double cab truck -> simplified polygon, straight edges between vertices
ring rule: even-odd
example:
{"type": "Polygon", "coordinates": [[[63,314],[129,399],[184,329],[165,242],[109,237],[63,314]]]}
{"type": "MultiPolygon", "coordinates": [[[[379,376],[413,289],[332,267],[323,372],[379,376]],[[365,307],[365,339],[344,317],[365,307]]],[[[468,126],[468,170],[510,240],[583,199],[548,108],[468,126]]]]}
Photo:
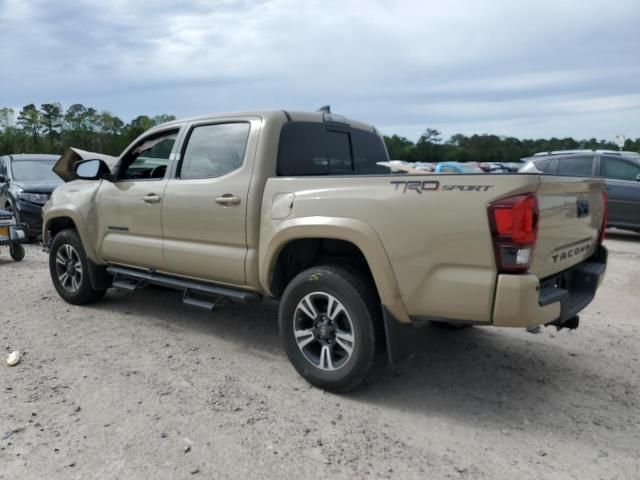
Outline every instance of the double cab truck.
{"type": "Polygon", "coordinates": [[[590,303],[605,274],[607,255],[603,243],[607,207],[601,180],[531,174],[395,174],[382,164],[390,161],[381,135],[371,126],[327,112],[268,111],[214,115],[165,123],[144,133],[117,158],[69,149],[53,168],[67,183],[57,188],[44,208],[43,227],[53,284],[63,300],[78,305],[99,301],[110,287],[134,290],[153,283],[181,291],[186,304],[214,309],[221,298],[253,304],[266,297],[279,300],[279,331],[286,354],[297,371],[312,384],[332,391],[347,391],[359,385],[368,373],[377,352],[385,350],[392,362],[402,357],[415,326],[427,322],[504,327],[531,327],[541,325],[576,328],[580,311],[590,303]]]}

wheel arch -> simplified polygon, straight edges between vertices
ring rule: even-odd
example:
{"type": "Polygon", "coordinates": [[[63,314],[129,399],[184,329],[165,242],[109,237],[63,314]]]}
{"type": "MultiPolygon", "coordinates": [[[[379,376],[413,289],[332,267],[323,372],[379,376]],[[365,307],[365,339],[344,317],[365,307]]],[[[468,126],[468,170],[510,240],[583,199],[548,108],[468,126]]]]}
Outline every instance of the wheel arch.
{"type": "Polygon", "coordinates": [[[43,229],[43,243],[48,246],[56,235],[66,229],[73,229],[78,233],[87,257],[94,262],[98,261],[93,243],[90,240],[89,234],[84,227],[81,219],[78,213],[72,210],[66,210],[62,211],[57,211],[55,215],[47,213],[44,220],[43,229]]]}
{"type": "MultiPolygon", "coordinates": [[[[286,220],[275,227],[268,239],[261,238],[260,253],[260,281],[263,289],[271,296],[278,297],[295,274],[281,271],[283,263],[291,262],[289,255],[294,251],[294,259],[307,258],[307,262],[302,262],[293,269],[297,273],[314,264],[308,261],[323,259],[327,252],[337,248],[339,256],[350,258],[349,265],[356,264],[360,261],[366,272],[371,276],[382,304],[401,322],[405,323],[410,321],[401,299],[394,274],[382,243],[373,228],[361,220],[345,218],[321,217],[308,217],[286,220]]],[[[341,262],[330,262],[339,266],[341,262]]]]}

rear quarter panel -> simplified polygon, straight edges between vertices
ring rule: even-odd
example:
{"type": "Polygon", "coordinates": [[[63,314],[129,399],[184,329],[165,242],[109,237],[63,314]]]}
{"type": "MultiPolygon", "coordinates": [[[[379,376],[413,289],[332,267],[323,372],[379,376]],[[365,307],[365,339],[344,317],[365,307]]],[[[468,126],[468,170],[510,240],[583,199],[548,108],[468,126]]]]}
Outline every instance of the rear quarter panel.
{"type": "MultiPolygon", "coordinates": [[[[537,175],[487,175],[462,175],[403,175],[352,177],[305,177],[268,179],[264,192],[260,242],[261,270],[268,271],[279,248],[277,237],[287,223],[315,218],[318,227],[315,231],[319,237],[324,224],[327,231],[344,224],[345,219],[356,220],[368,226],[367,235],[358,235],[359,246],[370,264],[381,262],[378,269],[386,282],[394,284],[388,291],[380,291],[383,304],[394,303],[398,298],[411,317],[443,318],[482,322],[490,322],[496,278],[495,262],[487,215],[487,205],[498,198],[519,193],[536,191],[539,181],[537,175]],[[272,214],[272,204],[277,194],[294,193],[290,214],[283,219],[279,207],[277,215],[272,214]],[[371,258],[365,250],[369,251],[379,258],[371,258]]],[[[376,278],[379,290],[382,281],[376,278]]]]}

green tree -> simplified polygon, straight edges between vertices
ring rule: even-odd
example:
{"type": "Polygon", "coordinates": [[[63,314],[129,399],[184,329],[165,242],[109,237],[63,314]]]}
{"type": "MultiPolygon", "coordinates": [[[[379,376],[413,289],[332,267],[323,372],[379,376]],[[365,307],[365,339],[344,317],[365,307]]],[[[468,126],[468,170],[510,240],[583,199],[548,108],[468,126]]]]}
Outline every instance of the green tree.
{"type": "Polygon", "coordinates": [[[390,159],[394,159],[403,160],[409,158],[414,148],[414,143],[404,137],[401,137],[397,135],[390,136],[392,137],[385,136],[384,139],[388,152],[390,159]]]}
{"type": "Polygon", "coordinates": [[[177,118],[173,115],[165,114],[161,114],[153,117],[153,122],[157,125],[175,120],[177,118]]]}
{"type": "Polygon", "coordinates": [[[60,103],[46,103],[41,105],[41,119],[45,136],[47,137],[50,151],[56,151],[60,147],[59,140],[63,123],[62,107],[60,103]]]}
{"type": "Polygon", "coordinates": [[[41,118],[41,114],[34,104],[28,104],[22,108],[18,116],[17,122],[20,127],[30,136],[31,144],[29,147],[35,150],[38,146],[38,142],[42,127],[41,118]]]}
{"type": "Polygon", "coordinates": [[[0,110],[0,130],[4,130],[9,127],[13,127],[14,123],[15,116],[15,112],[13,109],[6,107],[2,107],[0,110]]]}

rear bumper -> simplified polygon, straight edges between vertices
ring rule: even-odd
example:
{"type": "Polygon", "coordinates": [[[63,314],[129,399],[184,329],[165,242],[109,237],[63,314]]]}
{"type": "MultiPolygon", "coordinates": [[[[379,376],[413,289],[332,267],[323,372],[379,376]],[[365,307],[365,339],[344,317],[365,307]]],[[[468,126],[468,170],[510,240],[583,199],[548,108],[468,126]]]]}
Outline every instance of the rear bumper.
{"type": "Polygon", "coordinates": [[[574,317],[592,301],[598,288],[602,282],[606,271],[607,249],[600,246],[597,253],[588,260],[554,276],[541,280],[533,275],[498,275],[493,318],[493,324],[497,326],[524,327],[546,324],[561,325],[574,317]]]}
{"type": "MultiPolygon", "coordinates": [[[[593,300],[596,291],[604,279],[607,260],[607,249],[600,246],[597,253],[588,260],[554,276],[540,280],[534,275],[524,275],[504,274],[498,275],[492,324],[496,326],[509,327],[530,327],[540,325],[568,326],[575,329],[575,316],[593,300]]],[[[414,328],[424,320],[449,321],[453,323],[471,323],[453,319],[418,318],[412,317],[413,323],[400,323],[384,304],[382,308],[388,356],[391,363],[396,363],[414,351],[416,346],[414,328]]],[[[490,325],[488,322],[478,325],[490,325]]]]}

